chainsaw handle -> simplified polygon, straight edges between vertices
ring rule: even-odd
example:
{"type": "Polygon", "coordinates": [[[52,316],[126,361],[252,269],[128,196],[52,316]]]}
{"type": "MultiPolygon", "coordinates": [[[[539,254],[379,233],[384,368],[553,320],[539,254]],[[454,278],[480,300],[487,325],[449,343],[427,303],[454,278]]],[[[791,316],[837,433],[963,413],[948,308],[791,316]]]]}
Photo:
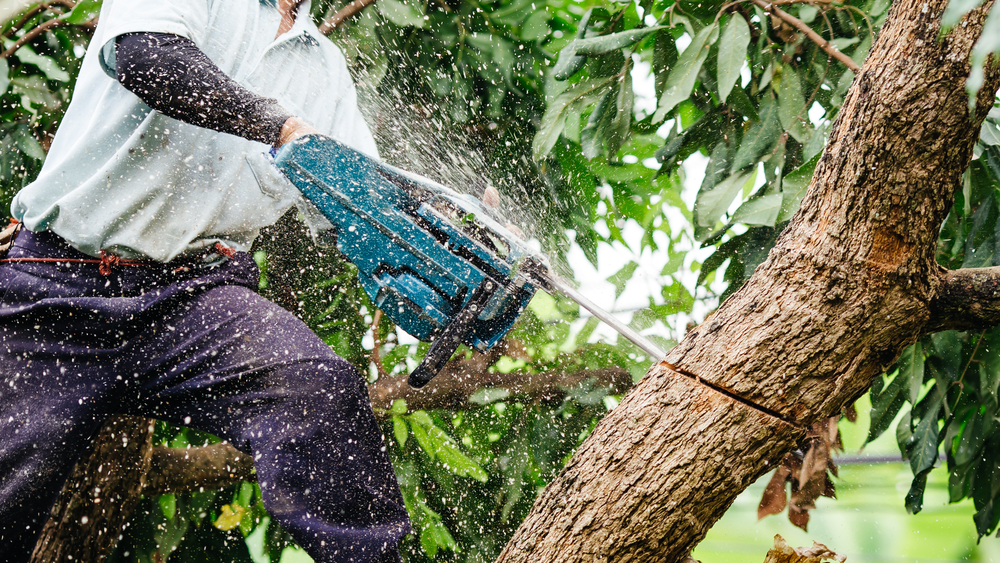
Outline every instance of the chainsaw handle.
{"type": "Polygon", "coordinates": [[[421,388],[437,375],[454,353],[459,345],[464,339],[485,305],[496,289],[498,284],[488,279],[474,290],[470,298],[451,322],[444,329],[433,343],[424,358],[414,371],[409,375],[408,384],[414,388],[421,388]]]}

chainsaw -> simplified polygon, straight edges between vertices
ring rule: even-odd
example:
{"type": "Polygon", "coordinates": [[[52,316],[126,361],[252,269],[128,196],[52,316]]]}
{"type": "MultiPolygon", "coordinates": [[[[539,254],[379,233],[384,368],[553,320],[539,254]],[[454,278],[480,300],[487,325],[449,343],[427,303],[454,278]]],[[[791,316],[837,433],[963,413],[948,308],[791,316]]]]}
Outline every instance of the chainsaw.
{"type": "Polygon", "coordinates": [[[508,229],[501,216],[474,197],[459,193],[424,177],[390,166],[323,135],[306,135],[280,148],[272,162],[332,224],[337,248],[357,267],[359,282],[372,300],[395,324],[419,340],[433,342],[424,358],[407,380],[415,389],[424,386],[440,371],[462,342],[483,353],[503,339],[537,290],[566,295],[612,327],[656,360],[665,356],[659,348],[584,297],[555,274],[545,257],[508,229]]]}

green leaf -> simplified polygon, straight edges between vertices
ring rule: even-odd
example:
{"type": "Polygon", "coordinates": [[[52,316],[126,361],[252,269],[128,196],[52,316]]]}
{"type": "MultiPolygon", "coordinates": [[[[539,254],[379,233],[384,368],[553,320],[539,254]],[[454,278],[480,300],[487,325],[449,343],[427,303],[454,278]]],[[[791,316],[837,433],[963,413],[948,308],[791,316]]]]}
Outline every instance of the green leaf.
{"type": "Polygon", "coordinates": [[[593,56],[602,55],[620,49],[631,46],[647,35],[664,28],[662,26],[655,26],[651,27],[635,29],[611,34],[582,39],[576,39],[570,43],[575,45],[575,52],[580,55],[593,56]]]}
{"type": "Polygon", "coordinates": [[[586,125],[581,132],[581,146],[584,157],[591,160],[601,154],[603,145],[603,128],[609,120],[608,116],[615,111],[611,103],[613,91],[608,91],[596,104],[589,117],[586,125]]]}
{"type": "MultiPolygon", "coordinates": [[[[488,474],[474,461],[465,455],[455,446],[449,441],[442,441],[440,448],[437,453],[439,461],[445,465],[445,467],[458,476],[469,477],[483,483],[488,482],[488,474]]],[[[440,429],[436,428],[434,430],[443,433],[440,429]]]]}
{"type": "Polygon", "coordinates": [[[18,148],[26,155],[37,160],[44,160],[46,155],[40,144],[31,133],[27,127],[21,126],[14,133],[14,138],[18,148]]]}
{"type": "Polygon", "coordinates": [[[849,38],[836,38],[829,41],[829,43],[835,47],[840,51],[843,51],[849,47],[860,42],[860,38],[856,36],[849,38]]]}
{"type": "Polygon", "coordinates": [[[907,511],[911,514],[916,514],[920,512],[922,508],[923,497],[926,486],[927,475],[930,471],[930,468],[914,476],[911,486],[905,498],[904,503],[907,511]]]}
{"type": "Polygon", "coordinates": [[[102,5],[102,0],[82,0],[69,12],[63,15],[59,18],[71,24],[76,25],[87,23],[98,16],[102,5]]]}
{"type": "Polygon", "coordinates": [[[177,500],[175,494],[165,494],[159,496],[158,501],[159,506],[164,517],[169,520],[172,520],[177,511],[177,500]]]}
{"type": "Polygon", "coordinates": [[[996,197],[991,193],[981,203],[972,217],[972,224],[966,242],[962,268],[990,267],[996,265],[1000,258],[1000,242],[997,231],[1000,227],[996,197]]]}
{"type": "Polygon", "coordinates": [[[732,220],[735,223],[742,223],[747,225],[770,226],[774,226],[782,206],[782,193],[776,193],[759,197],[745,202],[739,208],[734,214],[732,220]]]}
{"type": "Polygon", "coordinates": [[[545,10],[538,10],[526,19],[521,28],[521,38],[527,41],[534,41],[545,37],[550,31],[548,23],[552,16],[545,10]]]}
{"type": "Polygon", "coordinates": [[[891,383],[879,394],[871,399],[872,406],[870,416],[870,426],[866,443],[870,443],[881,435],[889,426],[905,402],[909,388],[909,381],[898,373],[891,383]]]}
{"type": "Polygon", "coordinates": [[[390,418],[392,419],[394,437],[401,448],[405,446],[409,436],[409,428],[404,418],[398,415],[394,415],[390,418]]]}
{"type": "Polygon", "coordinates": [[[555,80],[562,81],[566,80],[578,72],[585,64],[588,58],[576,54],[576,45],[572,42],[561,50],[556,64],[553,68],[553,73],[552,75],[555,80]]]}
{"type": "Polygon", "coordinates": [[[726,24],[719,40],[717,77],[720,102],[725,103],[736,82],[740,79],[740,73],[746,61],[747,48],[750,41],[750,30],[744,18],[739,13],[733,13],[726,24]]]}
{"type": "Polygon", "coordinates": [[[782,207],[776,222],[783,222],[789,220],[797,211],[803,198],[807,191],[810,184],[816,167],[820,159],[820,155],[816,155],[809,161],[782,177],[782,207]]]}
{"type": "Polygon", "coordinates": [[[5,57],[4,59],[0,59],[0,96],[2,96],[7,90],[10,84],[9,71],[9,66],[5,57]]]}
{"type": "Polygon", "coordinates": [[[778,89],[778,115],[783,128],[794,138],[801,143],[806,143],[812,135],[808,123],[808,110],[805,106],[805,99],[802,92],[801,81],[794,68],[790,65],[782,65],[781,78],[778,89]]]}
{"type": "Polygon", "coordinates": [[[759,161],[760,157],[772,150],[781,135],[781,126],[778,116],[778,107],[769,96],[765,96],[759,108],[760,120],[752,124],[745,134],[733,160],[732,171],[738,171],[759,161]]]}
{"type": "Polygon", "coordinates": [[[955,503],[970,495],[972,481],[978,462],[974,461],[965,465],[949,467],[949,502],[955,503]]]}
{"type": "Polygon", "coordinates": [[[694,298],[691,294],[680,282],[675,281],[667,285],[664,285],[661,289],[661,294],[665,303],[661,306],[656,306],[661,319],[668,315],[683,312],[689,311],[694,304],[694,298]]]}
{"type": "Polygon", "coordinates": [[[33,75],[25,77],[19,77],[11,79],[11,90],[13,94],[20,97],[22,107],[30,111],[35,112],[34,105],[40,105],[47,109],[55,109],[59,107],[59,103],[48,87],[44,79],[37,75],[33,75]]]}
{"type": "Polygon", "coordinates": [[[695,214],[697,218],[697,225],[703,227],[711,227],[715,225],[726,211],[740,191],[747,179],[752,175],[749,171],[741,174],[733,174],[710,190],[703,190],[698,193],[695,204],[695,214]]]}
{"type": "Polygon", "coordinates": [[[633,276],[639,264],[635,261],[631,261],[619,271],[608,278],[607,281],[611,282],[615,287],[615,298],[618,299],[623,292],[627,283],[633,276]]]}
{"type": "Polygon", "coordinates": [[[381,14],[394,24],[401,27],[413,27],[422,28],[425,24],[424,14],[413,5],[396,0],[380,0],[377,4],[379,10],[381,14]]]}
{"type": "MultiPolygon", "coordinates": [[[[998,122],[992,119],[987,119],[983,124],[980,137],[980,142],[989,145],[1000,145],[1000,128],[998,128],[998,122]]],[[[2,88],[0,88],[0,92],[2,92],[2,88]]]]}
{"type": "Polygon", "coordinates": [[[542,118],[541,125],[533,141],[532,147],[535,160],[539,161],[546,157],[556,143],[564,127],[567,112],[590,104],[597,100],[606,93],[605,89],[613,82],[613,76],[604,78],[584,80],[557,96],[548,106],[542,118]]]}
{"type": "Polygon", "coordinates": [[[922,345],[918,342],[905,349],[902,354],[898,362],[899,374],[897,377],[904,377],[909,385],[909,402],[913,405],[917,404],[924,379],[924,359],[922,345]]]}
{"type": "Polygon", "coordinates": [[[729,105],[753,121],[759,121],[760,117],[753,103],[742,88],[736,86],[730,93],[729,98],[729,105]]]}
{"type": "Polygon", "coordinates": [[[987,432],[993,429],[988,424],[990,421],[986,418],[993,418],[982,413],[980,409],[976,410],[967,422],[961,432],[958,444],[953,453],[955,464],[962,465],[969,463],[978,455],[988,436],[987,432]]]}
{"type": "Polygon", "coordinates": [[[918,475],[932,468],[938,459],[939,429],[938,413],[943,401],[943,395],[937,392],[928,411],[921,419],[907,443],[907,455],[914,475],[918,475]]]}
{"type": "Polygon", "coordinates": [[[434,441],[430,436],[425,427],[419,424],[412,424],[411,429],[413,434],[416,439],[419,446],[432,461],[436,459],[437,444],[434,441]]]}
{"type": "Polygon", "coordinates": [[[675,65],[679,56],[675,40],[669,30],[662,30],[657,33],[655,38],[652,68],[655,78],[655,90],[656,100],[662,96],[670,71],[675,65]]]}
{"type": "Polygon", "coordinates": [[[653,116],[652,120],[655,124],[663,121],[667,114],[682,101],[690,97],[699,73],[712,45],[718,36],[718,27],[714,22],[700,31],[685,50],[680,55],[665,84],[663,94],[659,99],[657,109],[653,116]]]}
{"type": "Polygon", "coordinates": [[[254,484],[245,481],[241,483],[233,501],[246,508],[251,508],[254,492],[254,484]]]}
{"type": "Polygon", "coordinates": [[[407,413],[408,409],[407,403],[405,399],[397,399],[394,400],[390,409],[390,413],[394,415],[403,415],[407,413]]]}
{"type": "Polygon", "coordinates": [[[55,60],[47,56],[39,55],[28,45],[23,45],[13,54],[23,63],[30,64],[36,66],[48,79],[63,82],[68,82],[70,78],[69,74],[58,65],[55,60]]]}

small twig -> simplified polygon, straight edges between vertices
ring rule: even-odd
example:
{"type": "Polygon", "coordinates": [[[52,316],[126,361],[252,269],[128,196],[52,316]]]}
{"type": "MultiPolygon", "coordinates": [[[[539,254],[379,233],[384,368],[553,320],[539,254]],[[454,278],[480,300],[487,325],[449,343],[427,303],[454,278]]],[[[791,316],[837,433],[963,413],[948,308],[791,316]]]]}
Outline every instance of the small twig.
{"type": "Polygon", "coordinates": [[[951,410],[954,413],[960,401],[962,390],[964,389],[963,384],[964,377],[974,358],[985,335],[986,329],[984,329],[981,333],[972,353],[958,381],[953,384],[959,386],[959,393],[954,405],[951,410]]]}
{"type": "Polygon", "coordinates": [[[349,4],[337,12],[331,17],[322,23],[318,30],[324,35],[328,35],[342,23],[346,20],[361,12],[367,6],[375,2],[375,0],[352,0],[349,4]]]}
{"type": "Polygon", "coordinates": [[[31,9],[15,24],[9,29],[7,33],[15,33],[19,30],[33,17],[55,5],[60,5],[72,10],[76,4],[70,0],[52,0],[54,1],[40,3],[31,9]]]}
{"type": "Polygon", "coordinates": [[[65,24],[66,22],[60,19],[51,19],[35,27],[20,38],[9,48],[0,54],[0,59],[5,58],[17,51],[21,47],[35,38],[42,33],[49,29],[65,24]]]}
{"type": "Polygon", "coordinates": [[[774,3],[763,0],[753,0],[754,3],[768,12],[772,13],[777,17],[802,32],[811,40],[831,56],[839,61],[847,67],[857,73],[861,68],[845,54],[841,52],[820,35],[799,19],[778,8],[774,3]]]}

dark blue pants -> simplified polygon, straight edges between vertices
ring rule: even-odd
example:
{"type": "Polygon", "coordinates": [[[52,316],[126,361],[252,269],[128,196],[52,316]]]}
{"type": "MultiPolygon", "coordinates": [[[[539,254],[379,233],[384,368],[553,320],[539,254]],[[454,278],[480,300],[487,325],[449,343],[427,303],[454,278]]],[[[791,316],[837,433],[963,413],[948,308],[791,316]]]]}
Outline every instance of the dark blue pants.
{"type": "MultiPolygon", "coordinates": [[[[48,513],[70,470],[108,417],[117,413],[152,417],[216,434],[254,458],[266,509],[317,562],[398,561],[398,541],[409,532],[409,522],[382,437],[359,374],[291,314],[255,294],[258,270],[250,257],[243,253],[211,269],[188,264],[118,267],[105,277],[91,264],[0,263],[0,562],[26,562],[48,513]]],[[[83,257],[53,234],[22,232],[8,257],[83,257]]]]}

